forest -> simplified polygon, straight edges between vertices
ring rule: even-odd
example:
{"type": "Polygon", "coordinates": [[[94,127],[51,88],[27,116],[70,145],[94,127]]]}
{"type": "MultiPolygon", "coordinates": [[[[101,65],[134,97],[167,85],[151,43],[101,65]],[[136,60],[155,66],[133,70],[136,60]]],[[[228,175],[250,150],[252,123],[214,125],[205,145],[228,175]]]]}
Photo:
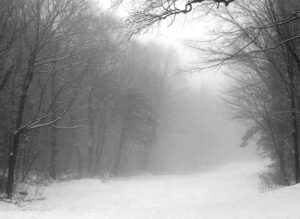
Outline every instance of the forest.
{"type": "Polygon", "coordinates": [[[128,42],[128,38],[119,33],[121,21],[109,14],[101,11],[99,7],[90,1],[64,0],[37,0],[29,1],[15,0],[11,1],[1,0],[0,34],[1,56],[0,70],[1,74],[1,110],[0,114],[1,118],[0,132],[1,146],[0,160],[1,178],[0,186],[11,198],[14,182],[22,182],[36,176],[39,180],[50,178],[54,180],[61,178],[63,174],[73,178],[90,177],[102,174],[121,175],[125,173],[146,171],[149,153],[154,142],[163,103],[173,93],[169,75],[174,73],[174,55],[167,49],[160,48],[154,44],[145,44],[134,41],[128,42]]]}
{"type": "MultiPolygon", "coordinates": [[[[97,0],[0,0],[0,191],[9,199],[13,198],[15,187],[18,183],[40,183],[46,181],[58,181],[87,178],[116,178],[151,173],[155,156],[153,151],[161,145],[161,134],[174,123],[167,118],[172,115],[172,108],[183,91],[183,73],[189,70],[181,68],[176,51],[153,42],[141,41],[137,36],[164,23],[171,25],[181,16],[191,16],[196,20],[212,20],[220,25],[205,40],[197,39],[189,40],[185,43],[199,54],[198,62],[191,67],[194,73],[223,66],[231,85],[224,91],[222,98],[230,113],[230,117],[244,124],[247,128],[240,145],[244,147],[254,141],[260,157],[270,159],[268,169],[259,176],[267,186],[289,186],[300,182],[299,146],[300,142],[299,118],[300,102],[300,4],[297,0],[257,0],[254,5],[252,0],[193,0],[189,1],[171,0],[156,0],[129,1],[132,8],[125,19],[111,12],[120,9],[125,2],[120,0],[112,2],[111,10],[104,10],[97,0]]],[[[212,146],[205,148],[205,144],[200,152],[219,149],[212,146]]],[[[202,165],[196,155],[193,162],[202,165]]]]}

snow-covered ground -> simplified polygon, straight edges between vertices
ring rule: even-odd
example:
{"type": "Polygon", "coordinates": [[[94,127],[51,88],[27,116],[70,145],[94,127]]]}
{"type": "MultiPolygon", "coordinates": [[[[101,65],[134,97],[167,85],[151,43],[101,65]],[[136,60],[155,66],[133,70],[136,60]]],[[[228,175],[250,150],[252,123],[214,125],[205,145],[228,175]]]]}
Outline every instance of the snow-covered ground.
{"type": "Polygon", "coordinates": [[[114,219],[118,218],[129,219],[198,219],[300,219],[300,185],[269,192],[259,193],[259,182],[256,174],[262,169],[258,163],[234,163],[226,166],[215,172],[195,175],[165,176],[147,176],[105,181],[94,179],[76,180],[68,182],[58,183],[41,189],[46,200],[30,202],[18,207],[16,205],[0,202],[0,219],[56,219],[60,218],[73,219],[114,219]]]}

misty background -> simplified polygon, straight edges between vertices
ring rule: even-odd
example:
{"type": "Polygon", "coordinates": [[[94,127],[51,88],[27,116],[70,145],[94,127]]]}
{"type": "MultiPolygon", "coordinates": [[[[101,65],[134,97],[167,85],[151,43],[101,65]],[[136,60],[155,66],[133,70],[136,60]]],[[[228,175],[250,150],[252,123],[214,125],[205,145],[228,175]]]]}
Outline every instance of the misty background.
{"type": "Polygon", "coordinates": [[[211,172],[232,163],[269,161],[268,170],[260,174],[260,178],[268,187],[290,185],[300,181],[298,130],[299,86],[300,59],[298,53],[298,12],[291,9],[300,7],[295,0],[285,2],[261,0],[255,5],[247,0],[182,1],[178,0],[148,1],[121,0],[109,1],[85,0],[0,0],[0,190],[5,198],[12,199],[20,183],[37,184],[46,182],[88,178],[114,179],[151,174],[185,174],[211,172]]]}

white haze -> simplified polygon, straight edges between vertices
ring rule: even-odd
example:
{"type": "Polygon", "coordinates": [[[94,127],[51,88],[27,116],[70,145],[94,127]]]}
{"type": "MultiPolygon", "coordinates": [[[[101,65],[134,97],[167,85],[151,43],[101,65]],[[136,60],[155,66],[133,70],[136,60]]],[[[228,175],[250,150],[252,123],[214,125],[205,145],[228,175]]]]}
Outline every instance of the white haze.
{"type": "MultiPolygon", "coordinates": [[[[186,173],[190,171],[203,171],[223,165],[228,162],[243,161],[253,160],[257,159],[255,146],[250,144],[245,148],[240,147],[242,137],[246,128],[237,121],[230,119],[230,115],[221,97],[225,89],[231,85],[223,70],[225,67],[190,73],[191,72],[182,72],[184,78],[181,82],[189,88],[180,92],[182,94],[177,96],[177,103],[169,110],[170,114],[166,116],[170,120],[170,124],[160,133],[159,142],[153,153],[155,152],[154,169],[159,172],[173,172],[186,173]]],[[[209,39],[209,33],[217,25],[206,19],[202,21],[192,22],[186,18],[172,24],[172,26],[162,25],[159,28],[153,29],[140,37],[145,41],[153,41],[175,48],[182,68],[188,68],[201,59],[201,55],[187,46],[184,41],[197,38],[209,39]]]]}
{"type": "MultiPolygon", "coordinates": [[[[150,162],[151,171],[158,173],[184,173],[204,171],[229,163],[237,161],[246,161],[258,159],[256,152],[255,146],[250,144],[245,148],[240,148],[241,140],[246,128],[237,121],[232,120],[228,111],[220,97],[224,91],[231,84],[223,71],[226,67],[212,69],[199,72],[190,72],[185,70],[196,64],[202,58],[200,54],[186,45],[186,41],[196,39],[209,40],[215,29],[220,28],[221,24],[215,23],[211,16],[195,17],[192,13],[187,16],[178,16],[176,20],[171,24],[166,21],[142,34],[137,37],[141,41],[146,43],[151,42],[159,44],[163,47],[171,47],[177,54],[181,71],[179,86],[181,90],[177,96],[175,101],[171,100],[166,106],[163,124],[158,133],[158,140],[154,148],[150,162]]],[[[125,4],[115,12],[119,17],[124,17],[128,15],[129,6],[125,4]]],[[[102,8],[110,8],[110,1],[101,1],[102,8]]]]}

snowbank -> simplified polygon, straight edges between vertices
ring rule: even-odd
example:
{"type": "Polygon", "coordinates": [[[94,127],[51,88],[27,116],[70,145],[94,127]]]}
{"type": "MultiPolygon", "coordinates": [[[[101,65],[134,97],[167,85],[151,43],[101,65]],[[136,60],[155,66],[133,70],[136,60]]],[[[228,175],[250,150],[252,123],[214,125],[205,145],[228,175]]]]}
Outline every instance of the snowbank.
{"type": "Polygon", "coordinates": [[[113,180],[106,182],[95,179],[89,179],[58,183],[42,189],[45,200],[27,203],[20,207],[11,204],[0,202],[0,219],[55,219],[59,218],[74,219],[121,219],[165,219],[169,218],[194,219],[294,219],[300,219],[300,185],[293,186],[266,193],[259,193],[257,173],[261,170],[261,166],[256,163],[235,163],[227,166],[213,173],[193,175],[167,176],[150,176],[113,180]]]}

